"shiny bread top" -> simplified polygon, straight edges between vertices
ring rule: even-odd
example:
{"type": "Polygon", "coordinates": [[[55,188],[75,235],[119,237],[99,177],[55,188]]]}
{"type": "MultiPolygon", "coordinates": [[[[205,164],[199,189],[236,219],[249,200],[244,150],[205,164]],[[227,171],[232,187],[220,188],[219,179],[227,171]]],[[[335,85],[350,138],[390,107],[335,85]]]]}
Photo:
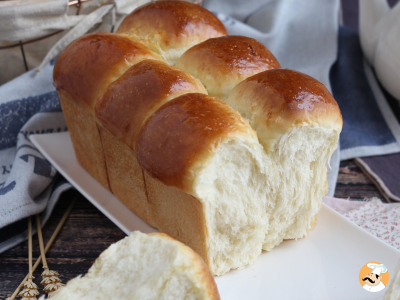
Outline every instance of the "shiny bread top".
{"type": "Polygon", "coordinates": [[[223,36],[209,39],[194,46],[184,53],[178,61],[176,66],[191,74],[200,80],[206,88],[211,96],[217,97],[221,99],[225,99],[237,84],[247,78],[260,72],[276,68],[280,68],[280,64],[272,53],[262,44],[256,40],[248,37],[240,36],[223,36]]]}
{"type": "Polygon", "coordinates": [[[155,60],[145,60],[129,68],[123,75],[110,85],[106,93],[100,98],[95,107],[95,114],[100,123],[115,136],[126,143],[130,148],[134,149],[136,139],[143,122],[157,110],[162,105],[172,99],[187,93],[207,93],[205,89],[198,80],[180,69],[167,65],[166,63],[155,60]]]}
{"type": "Polygon", "coordinates": [[[133,65],[145,59],[153,59],[162,60],[160,57],[139,41],[134,41],[125,37],[114,34],[102,32],[85,35],[73,41],[60,55],[56,62],[53,73],[53,83],[57,90],[64,90],[77,103],[92,113],[96,102],[101,95],[104,94],[110,84],[118,78],[129,68],[133,65]]]}

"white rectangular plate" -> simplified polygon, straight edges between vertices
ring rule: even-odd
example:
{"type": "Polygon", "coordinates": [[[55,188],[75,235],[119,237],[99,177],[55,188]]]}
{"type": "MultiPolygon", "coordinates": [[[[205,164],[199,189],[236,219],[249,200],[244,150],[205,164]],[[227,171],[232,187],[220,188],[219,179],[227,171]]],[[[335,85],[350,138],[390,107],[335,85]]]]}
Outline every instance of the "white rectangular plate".
{"type": "MultiPolygon", "coordinates": [[[[322,300],[326,299],[355,300],[382,299],[386,289],[376,293],[370,293],[362,288],[358,278],[361,267],[368,262],[377,261],[387,266],[390,274],[394,275],[394,269],[400,257],[400,252],[371,235],[325,205],[324,204],[318,216],[318,222],[316,227],[307,238],[296,241],[286,241],[269,253],[263,252],[255,263],[243,269],[231,271],[225,275],[215,278],[222,299],[281,299],[308,299],[322,300]]],[[[83,169],[77,162],[68,131],[63,133],[30,136],[31,140],[40,151],[67,180],[112,221],[127,234],[132,231],[137,230],[147,233],[157,231],[148,225],[126,207],[111,193],[104,188],[83,169]]]]}

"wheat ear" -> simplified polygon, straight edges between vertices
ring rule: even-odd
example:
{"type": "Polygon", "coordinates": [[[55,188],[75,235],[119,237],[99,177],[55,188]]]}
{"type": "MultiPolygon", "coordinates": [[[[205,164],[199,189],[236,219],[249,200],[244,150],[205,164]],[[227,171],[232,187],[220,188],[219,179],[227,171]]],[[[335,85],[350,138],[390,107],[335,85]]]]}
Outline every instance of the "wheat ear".
{"type": "MultiPolygon", "coordinates": [[[[45,248],[44,250],[45,254],[53,243],[59,232],[63,226],[67,219],[71,211],[79,196],[79,193],[73,200],[65,212],[62,219],[61,220],[50,239],[45,248]]],[[[25,282],[28,279],[29,273],[20,284],[14,292],[11,297],[10,297],[5,300],[14,300],[16,296],[20,290],[23,286],[25,282]]],[[[40,262],[41,262],[42,258],[40,255],[39,257],[32,268],[32,272],[36,269],[40,262]]]]}
{"type": "Polygon", "coordinates": [[[53,294],[56,291],[61,287],[65,285],[61,283],[61,280],[57,277],[59,273],[55,271],[49,270],[47,263],[47,261],[45,255],[43,239],[41,228],[39,213],[36,217],[38,235],[41,255],[43,264],[43,268],[44,270],[42,274],[41,273],[42,279],[41,283],[44,287],[44,291],[48,294],[48,298],[50,298],[53,294]]]}

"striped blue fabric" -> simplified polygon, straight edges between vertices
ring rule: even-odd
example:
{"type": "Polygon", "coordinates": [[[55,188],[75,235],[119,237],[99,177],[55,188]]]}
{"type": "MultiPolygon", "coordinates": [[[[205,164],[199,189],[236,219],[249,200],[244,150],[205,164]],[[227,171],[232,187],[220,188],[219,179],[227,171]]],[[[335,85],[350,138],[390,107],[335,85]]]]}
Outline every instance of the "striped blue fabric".
{"type": "Polygon", "coordinates": [[[53,208],[61,193],[72,186],[57,173],[55,169],[41,154],[30,141],[30,135],[35,134],[42,134],[66,131],[67,129],[57,93],[51,84],[53,63],[48,64],[38,75],[31,71],[0,87],[0,219],[0,253],[19,243],[27,238],[26,217],[40,213],[43,226],[49,217],[53,208]]]}

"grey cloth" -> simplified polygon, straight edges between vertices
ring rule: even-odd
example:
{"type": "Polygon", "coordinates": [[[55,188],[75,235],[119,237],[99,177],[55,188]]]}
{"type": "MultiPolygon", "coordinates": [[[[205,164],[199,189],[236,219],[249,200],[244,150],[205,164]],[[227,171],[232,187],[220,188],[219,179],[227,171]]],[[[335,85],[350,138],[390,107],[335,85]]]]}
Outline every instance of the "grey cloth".
{"type": "Polygon", "coordinates": [[[393,106],[387,101],[389,100],[379,85],[373,71],[369,65],[365,62],[357,33],[348,27],[340,27],[339,34],[339,41],[338,58],[331,70],[330,78],[334,96],[341,109],[344,123],[341,135],[341,160],[367,156],[379,155],[400,152],[400,125],[394,113],[394,107],[399,108],[397,100],[393,106]]]}
{"type": "MultiPolygon", "coordinates": [[[[223,23],[231,35],[242,35],[254,38],[266,45],[276,57],[283,68],[290,68],[308,74],[321,82],[331,91],[329,76],[330,69],[336,59],[338,45],[337,40],[338,32],[339,0],[332,1],[310,0],[305,1],[293,0],[266,0],[262,1],[256,0],[243,1],[239,0],[223,0],[217,1],[203,0],[204,7],[214,12],[223,23]]],[[[339,148],[332,156],[328,170],[329,196],[333,196],[336,185],[340,162],[339,148]]]]}
{"type": "Polygon", "coordinates": [[[378,187],[382,193],[389,199],[395,201],[400,201],[400,152],[395,154],[380,156],[359,158],[356,160],[357,162],[363,170],[365,172],[370,175],[370,176],[373,181],[378,187]]]}
{"type": "MultiPolygon", "coordinates": [[[[68,0],[26,0],[24,1],[4,1],[0,2],[0,40],[12,42],[40,37],[58,30],[66,30],[76,26],[79,27],[77,31],[87,31],[96,23],[100,22],[102,17],[112,9],[113,5],[107,5],[99,9],[99,6],[103,6],[105,1],[97,0],[93,0],[87,5],[83,2],[84,6],[89,7],[89,9],[84,9],[88,14],[73,15],[68,13],[69,9],[68,0]]],[[[138,6],[150,1],[148,0],[114,0],[116,11],[114,11],[103,21],[114,25],[117,21],[115,14],[118,13],[120,17],[126,15],[138,6]]],[[[70,41],[79,36],[74,32],[68,40],[70,41]]]]}
{"type": "Polygon", "coordinates": [[[25,1],[9,1],[0,3],[0,40],[13,41],[17,41],[39,37],[53,32],[56,30],[63,30],[68,29],[76,25],[85,16],[68,16],[68,0],[53,0],[49,1],[31,0],[25,1]]]}
{"type": "Polygon", "coordinates": [[[135,8],[140,5],[150,0],[114,0],[112,4],[104,5],[101,0],[91,0],[90,4],[95,7],[88,14],[78,15],[68,15],[68,0],[27,0],[25,1],[14,1],[0,2],[0,41],[17,41],[36,38],[60,30],[72,29],[57,41],[44,58],[42,62],[38,67],[39,71],[51,60],[58,56],[65,47],[75,39],[88,32],[96,23],[109,24],[113,29],[115,25],[121,22],[124,17],[135,8]]]}
{"type": "MultiPolygon", "coordinates": [[[[30,134],[60,131],[66,130],[64,119],[61,112],[58,96],[52,84],[53,63],[46,63],[38,74],[33,70],[0,87],[0,125],[2,129],[0,133],[0,162],[7,170],[0,178],[1,187],[0,196],[0,227],[10,226],[19,220],[42,211],[58,198],[59,191],[70,187],[66,182],[55,188],[51,185],[55,180],[56,171],[40,154],[29,141],[30,134]]],[[[290,68],[309,74],[323,83],[330,89],[329,71],[336,58],[337,48],[338,12],[339,0],[329,1],[311,0],[303,1],[291,0],[269,1],[232,1],[222,0],[220,1],[205,1],[205,7],[215,12],[227,28],[230,34],[238,34],[253,37],[266,45],[278,59],[283,67],[290,68]]],[[[339,152],[336,151],[330,163],[332,167],[329,171],[329,195],[333,195],[339,166],[339,152]]],[[[12,237],[2,241],[0,232],[0,253],[23,239],[23,235],[12,237]]],[[[48,214],[51,210],[47,209],[44,214],[48,214]]]]}

